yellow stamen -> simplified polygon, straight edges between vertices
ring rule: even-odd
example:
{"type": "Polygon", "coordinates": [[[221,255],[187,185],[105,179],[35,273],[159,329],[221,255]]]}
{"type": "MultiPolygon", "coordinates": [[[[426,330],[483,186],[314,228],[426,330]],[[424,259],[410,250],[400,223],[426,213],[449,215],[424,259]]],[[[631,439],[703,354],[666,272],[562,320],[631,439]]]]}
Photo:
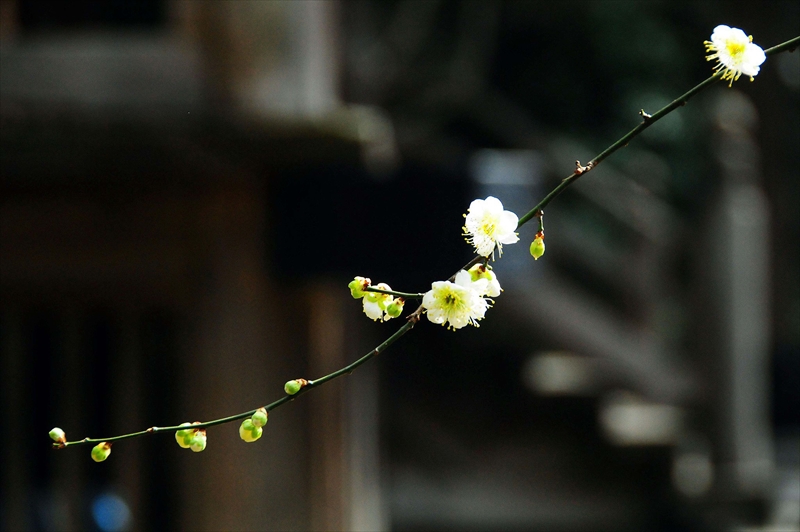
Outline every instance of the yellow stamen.
{"type": "Polygon", "coordinates": [[[726,48],[728,52],[732,57],[737,58],[743,53],[745,49],[745,45],[741,43],[737,42],[732,42],[730,41],[726,43],[726,48]]]}

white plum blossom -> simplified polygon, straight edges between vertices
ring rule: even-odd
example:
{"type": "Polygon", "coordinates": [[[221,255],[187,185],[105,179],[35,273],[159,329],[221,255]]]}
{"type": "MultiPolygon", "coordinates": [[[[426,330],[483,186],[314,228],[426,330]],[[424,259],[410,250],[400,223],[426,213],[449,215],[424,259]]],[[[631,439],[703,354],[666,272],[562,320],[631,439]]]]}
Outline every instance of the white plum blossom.
{"type": "Polygon", "coordinates": [[[445,281],[439,281],[432,283],[432,289],[425,294],[422,301],[422,305],[426,310],[428,320],[436,324],[447,325],[451,330],[459,329],[467,325],[479,326],[478,321],[484,318],[485,313],[489,306],[488,301],[480,294],[487,293],[489,283],[487,279],[483,279],[473,282],[471,274],[461,269],[455,277],[455,282],[445,281]]]}
{"type": "Polygon", "coordinates": [[[469,271],[473,282],[479,281],[480,279],[484,279],[488,282],[485,285],[485,291],[480,293],[481,296],[498,297],[502,290],[496,275],[492,270],[491,266],[482,264],[475,264],[469,271]]]}
{"type": "Polygon", "coordinates": [[[475,247],[478,254],[484,257],[492,256],[496,245],[500,255],[502,255],[502,244],[511,244],[520,240],[515,232],[518,224],[518,217],[513,212],[504,210],[501,201],[490,195],[484,200],[477,199],[471,202],[463,229],[468,242],[475,247]]]}
{"type": "Polygon", "coordinates": [[[741,29],[729,27],[725,25],[719,25],[714,30],[709,41],[704,42],[707,52],[713,52],[706,57],[708,61],[719,60],[714,70],[723,71],[722,80],[729,80],[729,86],[743,74],[749,76],[752,82],[760,70],[760,65],[765,61],[766,56],[762,48],[752,42],[752,36],[747,36],[741,29]]]}

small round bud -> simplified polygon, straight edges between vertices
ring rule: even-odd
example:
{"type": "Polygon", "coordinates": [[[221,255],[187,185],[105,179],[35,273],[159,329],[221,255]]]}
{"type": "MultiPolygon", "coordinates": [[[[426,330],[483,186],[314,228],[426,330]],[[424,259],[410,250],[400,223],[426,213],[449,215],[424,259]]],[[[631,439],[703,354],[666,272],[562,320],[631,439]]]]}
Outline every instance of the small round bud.
{"type": "Polygon", "coordinates": [[[91,452],[92,459],[96,462],[101,462],[107,459],[111,452],[111,444],[107,442],[102,442],[94,447],[91,452]]]}
{"type": "Polygon", "coordinates": [[[247,419],[240,425],[239,432],[240,438],[244,441],[249,443],[254,442],[262,436],[263,430],[260,426],[255,426],[251,419],[247,419]]]}
{"type": "Polygon", "coordinates": [[[401,298],[397,298],[392,301],[386,308],[386,313],[387,317],[384,319],[395,318],[401,315],[404,305],[404,300],[401,298]]]}
{"type": "Polygon", "coordinates": [[[365,296],[367,292],[364,292],[364,289],[371,284],[371,280],[367,278],[356,276],[348,285],[351,292],[351,296],[355,299],[359,299],[365,296]]]}
{"type": "Polygon", "coordinates": [[[537,237],[533,241],[530,246],[530,253],[535,260],[537,260],[543,255],[545,251],[545,247],[543,235],[539,237],[537,233],[537,237]]]}
{"type": "Polygon", "coordinates": [[[61,429],[55,426],[49,433],[50,438],[54,441],[58,443],[66,443],[66,437],[65,432],[61,429]]]}
{"type": "Polygon", "coordinates": [[[302,387],[308,383],[303,379],[298,379],[294,380],[291,380],[285,383],[284,390],[289,395],[293,395],[299,392],[302,387]]]}
{"type": "Polygon", "coordinates": [[[268,420],[268,414],[265,408],[261,407],[253,415],[251,419],[254,426],[257,427],[262,427],[266,425],[268,420]]]}
{"type": "MultiPolygon", "coordinates": [[[[182,429],[175,432],[175,438],[178,444],[183,448],[189,448],[191,440],[194,431],[190,429],[182,429]]],[[[179,426],[191,426],[193,423],[185,422],[179,426]]]]}
{"type": "Polygon", "coordinates": [[[192,436],[190,447],[193,452],[199,452],[203,451],[206,447],[207,440],[206,431],[202,429],[197,430],[193,437],[192,436]]]}

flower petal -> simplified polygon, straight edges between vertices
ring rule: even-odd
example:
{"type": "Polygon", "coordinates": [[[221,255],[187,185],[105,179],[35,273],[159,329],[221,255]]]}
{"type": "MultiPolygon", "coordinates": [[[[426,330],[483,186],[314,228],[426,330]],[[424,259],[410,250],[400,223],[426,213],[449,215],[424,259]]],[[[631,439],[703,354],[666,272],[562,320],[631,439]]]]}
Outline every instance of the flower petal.
{"type": "Polygon", "coordinates": [[[379,304],[375,302],[371,302],[364,298],[363,301],[363,308],[364,312],[370,319],[374,320],[378,320],[382,319],[383,315],[383,310],[381,309],[379,304]]]}
{"type": "Polygon", "coordinates": [[[503,206],[501,201],[495,197],[490,196],[485,199],[485,207],[487,211],[494,213],[498,213],[498,214],[503,212],[503,206]]]}
{"type": "Polygon", "coordinates": [[[499,218],[498,231],[501,233],[507,233],[512,232],[516,230],[518,225],[518,218],[516,214],[510,211],[503,211],[499,218]]]}
{"type": "Polygon", "coordinates": [[[478,214],[481,214],[485,208],[485,201],[480,199],[476,199],[471,202],[467,212],[478,214]]]}
{"type": "Polygon", "coordinates": [[[465,270],[460,270],[455,277],[455,284],[456,284],[465,288],[469,288],[472,284],[472,280],[471,276],[469,272],[465,270]]]}

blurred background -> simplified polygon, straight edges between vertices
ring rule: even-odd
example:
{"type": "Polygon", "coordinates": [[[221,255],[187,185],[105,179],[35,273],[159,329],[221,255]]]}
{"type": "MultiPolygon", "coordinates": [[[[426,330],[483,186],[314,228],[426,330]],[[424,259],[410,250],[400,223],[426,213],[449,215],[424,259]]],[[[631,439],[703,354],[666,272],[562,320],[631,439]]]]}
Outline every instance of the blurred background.
{"type": "Polygon", "coordinates": [[[526,250],[537,228],[529,223],[495,266],[504,291],[479,328],[450,332],[427,322],[359,371],[275,411],[261,441],[244,445],[234,424],[209,429],[208,449],[199,455],[180,449],[169,434],[119,442],[101,465],[90,461],[88,446],[52,452],[46,433],[58,425],[74,440],[234,414],[278,399],[286,379],[319,377],[361,356],[400,326],[367,321],[345,286],[357,274],[405,291],[426,291],[431,281],[446,278],[472,256],[460,230],[469,201],[492,194],[521,216],[564,177],[638,123],[640,108],[652,113],[711,74],[702,43],[719,23],[744,28],[764,49],[798,35],[800,4],[793,2],[459,2],[451,1],[327,2],[131,0],[85,1],[1,0],[0,5],[0,422],[0,530],[463,530],[548,531],[798,530],[800,519],[800,186],[796,158],[800,144],[800,52],[768,58],[756,81],[714,86],[653,127],[554,201],[546,212],[547,254],[535,263],[526,250]]]}

